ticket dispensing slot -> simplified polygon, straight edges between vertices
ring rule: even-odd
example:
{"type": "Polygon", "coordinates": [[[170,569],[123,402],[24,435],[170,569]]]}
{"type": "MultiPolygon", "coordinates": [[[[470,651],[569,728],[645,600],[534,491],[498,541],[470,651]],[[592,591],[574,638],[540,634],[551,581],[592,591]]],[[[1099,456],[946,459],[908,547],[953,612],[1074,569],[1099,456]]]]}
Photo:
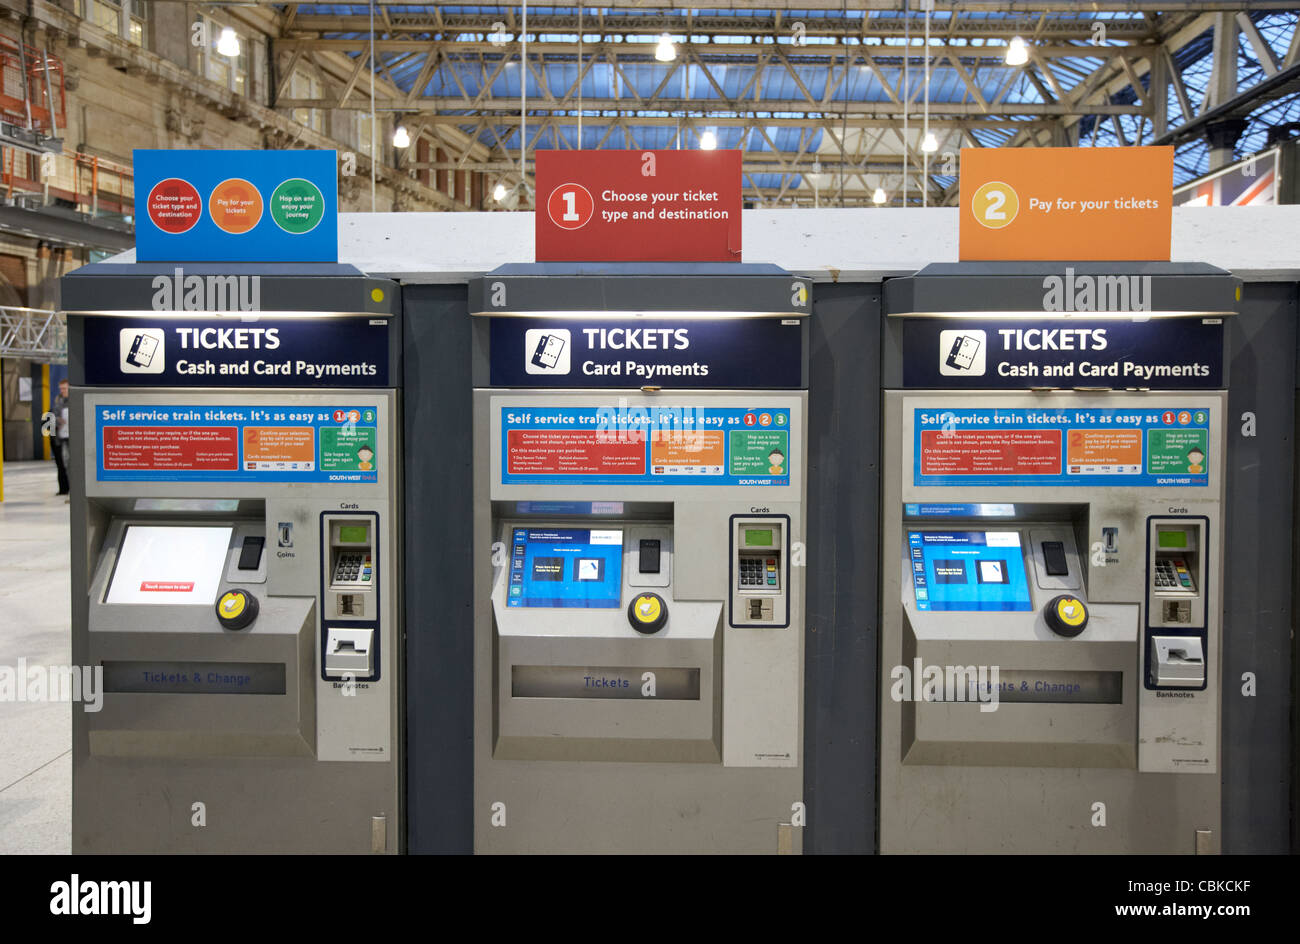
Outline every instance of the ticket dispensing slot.
{"type": "Polygon", "coordinates": [[[326,542],[323,559],[322,677],[326,679],[372,681],[378,678],[378,658],[377,647],[379,610],[377,536],[377,516],[370,513],[322,515],[322,534],[326,542]]]}
{"type": "Polygon", "coordinates": [[[1206,686],[1205,601],[1205,519],[1173,518],[1154,518],[1149,520],[1147,587],[1147,687],[1152,688],[1183,688],[1202,689],[1206,686]]]}
{"type": "Polygon", "coordinates": [[[675,531],[671,505],[644,503],[635,508],[640,518],[596,516],[565,519],[506,519],[522,510],[505,502],[497,508],[506,557],[492,594],[497,626],[498,718],[494,756],[599,761],[666,759],[691,762],[716,762],[719,757],[718,707],[722,602],[684,599],[678,595],[679,574],[675,572],[675,531]]]}
{"type": "Polygon", "coordinates": [[[985,504],[969,506],[989,516],[965,518],[903,514],[903,664],[966,668],[924,698],[915,697],[903,703],[903,763],[907,765],[1130,767],[1136,759],[1128,732],[1134,721],[1131,668],[1137,634],[1137,608],[1111,605],[1091,597],[1079,534],[1087,534],[1088,507],[1075,504],[985,504]],[[1063,724],[1071,725],[1075,735],[1066,745],[1052,741],[1063,724]]]}
{"type": "Polygon", "coordinates": [[[88,737],[90,755],[144,758],[226,756],[241,753],[288,756],[309,754],[314,740],[311,685],[313,601],[267,595],[267,559],[262,502],[234,500],[107,499],[90,503],[106,525],[89,590],[88,656],[92,664],[103,666],[104,690],[114,696],[92,717],[88,737]]]}

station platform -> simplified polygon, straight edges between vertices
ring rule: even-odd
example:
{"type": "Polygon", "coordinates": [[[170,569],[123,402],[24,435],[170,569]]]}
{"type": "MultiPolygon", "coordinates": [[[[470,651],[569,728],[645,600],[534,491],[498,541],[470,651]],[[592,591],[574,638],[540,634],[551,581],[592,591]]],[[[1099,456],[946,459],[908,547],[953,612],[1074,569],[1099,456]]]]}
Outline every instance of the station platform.
{"type": "MultiPolygon", "coordinates": [[[[70,630],[69,507],[64,496],[57,496],[56,470],[53,461],[29,461],[4,464],[4,501],[0,502],[0,572],[7,576],[0,588],[0,665],[67,665],[70,660],[70,630]]],[[[68,702],[41,702],[15,701],[0,711],[0,854],[67,854],[71,848],[71,707],[68,702]]],[[[16,695],[5,692],[0,697],[12,698],[16,695]]]]}

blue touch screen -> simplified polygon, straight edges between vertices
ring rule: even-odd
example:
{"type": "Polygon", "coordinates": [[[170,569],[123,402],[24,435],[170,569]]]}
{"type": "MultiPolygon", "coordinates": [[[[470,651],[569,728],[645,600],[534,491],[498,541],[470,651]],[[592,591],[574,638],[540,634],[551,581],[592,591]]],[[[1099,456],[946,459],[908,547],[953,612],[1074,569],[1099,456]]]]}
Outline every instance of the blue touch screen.
{"type": "Polygon", "coordinates": [[[1032,607],[1019,533],[1015,531],[978,531],[974,532],[909,532],[909,568],[912,575],[918,610],[949,611],[1029,611],[1032,607]]]}
{"type": "Polygon", "coordinates": [[[516,607],[617,608],[621,603],[621,578],[623,543],[622,530],[552,529],[534,529],[516,528],[513,532],[507,589],[507,606],[516,607]]]}

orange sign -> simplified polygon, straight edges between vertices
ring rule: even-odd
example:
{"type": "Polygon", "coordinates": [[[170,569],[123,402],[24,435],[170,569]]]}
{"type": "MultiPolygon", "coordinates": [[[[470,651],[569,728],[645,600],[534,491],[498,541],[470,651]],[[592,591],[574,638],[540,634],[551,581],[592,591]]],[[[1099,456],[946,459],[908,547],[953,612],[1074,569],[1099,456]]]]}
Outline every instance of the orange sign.
{"type": "Polygon", "coordinates": [[[314,463],[315,447],[314,430],[310,428],[272,427],[250,427],[244,428],[244,457],[246,461],[314,463]]]}
{"type": "Polygon", "coordinates": [[[652,432],[651,445],[651,464],[655,466],[715,466],[721,468],[724,464],[724,440],[722,431],[686,430],[657,430],[652,432]]]}
{"type": "Polygon", "coordinates": [[[961,260],[1166,261],[1170,259],[1173,158],[1173,147],[1117,147],[1113,148],[979,148],[961,150],[960,167],[961,214],[959,256],[961,260]]]}
{"type": "Polygon", "coordinates": [[[1140,466],[1142,461],[1142,430],[1070,429],[1068,433],[1067,465],[1108,466],[1140,466]]]}

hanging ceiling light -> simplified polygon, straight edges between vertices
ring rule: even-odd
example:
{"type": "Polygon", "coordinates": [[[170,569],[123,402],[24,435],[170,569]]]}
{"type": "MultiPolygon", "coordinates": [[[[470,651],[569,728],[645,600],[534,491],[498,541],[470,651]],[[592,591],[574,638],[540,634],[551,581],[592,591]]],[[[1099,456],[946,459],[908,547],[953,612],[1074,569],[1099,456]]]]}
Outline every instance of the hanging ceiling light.
{"type": "Polygon", "coordinates": [[[231,58],[239,56],[241,50],[241,46],[238,37],[233,28],[225,27],[221,31],[216,47],[216,51],[221,55],[231,58]]]}
{"type": "Polygon", "coordinates": [[[705,130],[700,137],[699,147],[703,150],[713,150],[717,148],[717,138],[712,130],[705,130]]]}
{"type": "Polygon", "coordinates": [[[926,132],[921,143],[921,148],[922,152],[929,154],[937,152],[939,147],[937,139],[933,132],[926,132]]]}
{"type": "Polygon", "coordinates": [[[872,197],[872,202],[876,205],[882,205],[886,203],[888,198],[886,193],[883,188],[878,186],[875,190],[872,197]]]}
{"type": "Polygon", "coordinates": [[[397,148],[406,148],[410,146],[411,140],[407,128],[403,125],[399,125],[394,132],[392,140],[393,146],[397,148]]]}
{"type": "Polygon", "coordinates": [[[675,46],[670,39],[668,33],[663,33],[660,37],[655,52],[655,57],[657,61],[664,62],[670,62],[676,59],[677,54],[675,46]]]}
{"type": "Polygon", "coordinates": [[[503,201],[507,194],[507,189],[503,183],[499,182],[495,185],[493,192],[493,198],[498,202],[503,201]]]}
{"type": "Polygon", "coordinates": [[[1006,51],[1005,60],[1006,64],[1011,65],[1023,65],[1028,62],[1029,57],[1027,45],[1021,36],[1016,36],[1011,39],[1006,51]]]}

